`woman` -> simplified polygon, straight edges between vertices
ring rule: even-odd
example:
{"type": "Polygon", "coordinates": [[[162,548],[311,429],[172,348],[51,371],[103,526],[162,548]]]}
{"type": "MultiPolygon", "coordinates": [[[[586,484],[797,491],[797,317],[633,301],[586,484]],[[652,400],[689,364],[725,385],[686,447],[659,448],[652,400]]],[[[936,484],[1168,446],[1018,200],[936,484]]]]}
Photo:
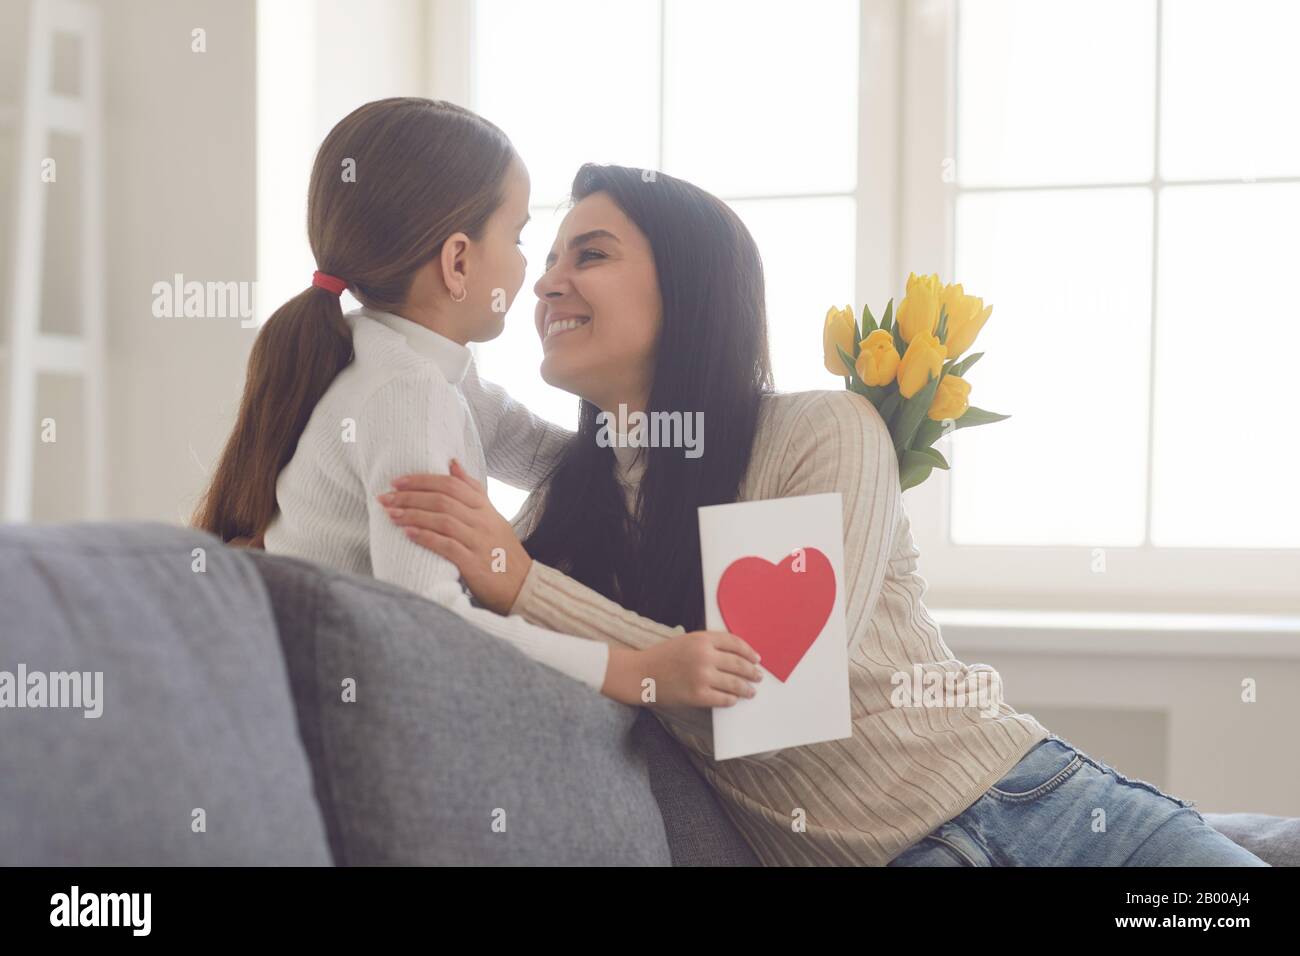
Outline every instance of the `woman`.
{"type": "Polygon", "coordinates": [[[458,467],[449,475],[408,475],[380,498],[411,539],[453,562],[483,605],[577,635],[645,649],[703,623],[697,508],[702,505],[830,492],[843,495],[852,737],[715,763],[707,712],[688,708],[658,708],[766,864],[969,865],[1265,865],[1209,827],[1190,804],[1118,775],[999,700],[996,707],[895,705],[898,675],[949,675],[967,687],[976,676],[997,682],[995,671],[955,660],[921,601],[924,593],[888,430],[871,403],[846,391],[774,394],[770,387],[761,263],[751,236],[725,204],[681,180],[619,167],[583,166],[574,182],[573,200],[535,290],[544,379],[581,397],[580,431],[555,459],[549,478],[532,494],[513,527],[492,509],[480,484],[458,467]],[[597,439],[600,411],[616,414],[622,404],[630,411],[703,412],[706,453],[694,459],[673,448],[606,447],[597,439]],[[508,556],[509,573],[492,574],[489,559],[497,548],[508,556]]]}
{"type": "Polygon", "coordinates": [[[412,544],[389,522],[374,497],[402,472],[463,460],[480,479],[489,472],[515,484],[536,483],[530,450],[512,447],[517,436],[531,432],[539,455],[558,439],[498,389],[478,384],[467,342],[489,340],[502,332],[505,312],[523,282],[525,262],[518,246],[529,208],[529,176],[504,133],[480,117],[452,104],[416,98],[396,98],[365,104],[339,122],[325,138],[314,163],[309,191],[308,232],[318,269],[311,286],[272,314],[255,341],[238,419],[194,524],[226,539],[262,537],[267,551],[292,555],[394,583],[433,599],[527,654],[620,702],[726,707],[752,692],[759,675],[755,652],[734,635],[700,631],[645,650],[608,646],[472,606],[451,563],[412,544]],[[365,307],[345,316],[338,301],[346,287],[365,307]]]}

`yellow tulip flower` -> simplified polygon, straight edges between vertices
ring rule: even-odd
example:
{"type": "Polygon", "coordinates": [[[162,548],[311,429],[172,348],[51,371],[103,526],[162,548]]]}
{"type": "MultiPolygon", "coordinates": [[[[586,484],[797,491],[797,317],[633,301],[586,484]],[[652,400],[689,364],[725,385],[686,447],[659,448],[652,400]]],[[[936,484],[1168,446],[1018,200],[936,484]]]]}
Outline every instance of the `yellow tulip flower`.
{"type": "Polygon", "coordinates": [[[940,381],[930,408],[927,413],[929,418],[936,421],[942,421],[946,419],[959,419],[969,407],[970,384],[962,378],[949,374],[940,381]]]}
{"type": "Polygon", "coordinates": [[[826,316],[823,335],[824,353],[824,365],[830,373],[840,376],[849,376],[849,370],[838,355],[837,346],[850,356],[853,355],[854,344],[857,340],[857,330],[851,305],[842,310],[832,306],[828,311],[826,316]]]}
{"type": "Polygon", "coordinates": [[[984,306],[982,298],[966,295],[961,284],[948,285],[941,291],[940,304],[946,308],[948,317],[945,348],[947,359],[958,359],[974,342],[976,337],[991,314],[992,306],[984,306]]]}
{"type": "Polygon", "coordinates": [[[904,399],[910,398],[927,385],[931,379],[941,372],[945,356],[944,346],[935,335],[924,333],[916,335],[911,341],[899,364],[897,375],[900,393],[904,399]]]}
{"type": "Polygon", "coordinates": [[[860,353],[856,363],[856,370],[860,379],[868,386],[883,386],[893,382],[900,360],[891,332],[876,328],[861,343],[860,353]]]}
{"type": "Polygon", "coordinates": [[[918,333],[932,334],[936,329],[939,317],[941,285],[937,274],[919,277],[910,272],[907,282],[906,293],[897,310],[896,318],[900,336],[909,344],[918,333]]]}

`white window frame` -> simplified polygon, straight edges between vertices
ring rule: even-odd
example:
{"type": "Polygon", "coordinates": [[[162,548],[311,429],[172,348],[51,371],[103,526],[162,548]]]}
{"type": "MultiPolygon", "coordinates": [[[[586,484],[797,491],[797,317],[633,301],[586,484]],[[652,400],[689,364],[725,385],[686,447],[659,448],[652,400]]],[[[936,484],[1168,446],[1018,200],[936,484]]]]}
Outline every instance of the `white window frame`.
{"type": "MultiPolygon", "coordinates": [[[[944,607],[1231,613],[1300,613],[1300,549],[1156,547],[1149,543],[1151,489],[1148,451],[1147,543],[1136,547],[973,546],[954,544],[950,534],[951,501],[949,475],[938,470],[922,485],[907,492],[906,503],[931,604],[944,607]]],[[[946,278],[953,276],[956,200],[962,188],[940,174],[956,155],[956,67],[958,18],[956,0],[928,0],[907,5],[900,44],[904,53],[901,220],[900,245],[904,265],[917,273],[936,271],[946,278]]],[[[1157,0],[1156,156],[1151,181],[1139,183],[1153,190],[1155,224],[1153,243],[1158,241],[1159,201],[1164,184],[1159,174],[1161,0],[1157,0]]],[[[1151,376],[1155,375],[1156,260],[1153,249],[1151,376]]]]}
{"type": "MultiPolygon", "coordinates": [[[[857,185],[853,191],[720,195],[728,202],[818,198],[827,196],[855,198],[856,216],[855,301],[885,301],[892,293],[897,277],[898,147],[892,136],[878,134],[897,127],[899,102],[898,41],[901,0],[859,0],[859,105],[857,185]]],[[[471,56],[474,45],[474,5],[460,0],[428,0],[430,96],[473,107],[474,97],[471,56]]],[[[660,99],[660,162],[663,148],[663,103],[660,99]]],[[[662,15],[661,11],[660,61],[662,70],[662,15]]]]}
{"type": "MultiPolygon", "coordinates": [[[[877,311],[889,298],[899,299],[907,272],[937,272],[947,279],[953,275],[955,203],[960,187],[943,175],[955,153],[957,0],[859,0],[859,111],[856,204],[856,303],[868,303],[877,311]]],[[[905,504],[920,557],[918,566],[928,585],[927,604],[935,608],[1300,614],[1300,549],[1225,549],[1140,546],[1124,547],[971,546],[954,544],[950,535],[951,500],[948,474],[937,469],[927,482],[905,493],[905,504]]],[[[429,95],[472,106],[473,10],[462,0],[428,0],[429,95]]],[[[1152,182],[1157,213],[1161,186],[1157,166],[1152,182]]],[[[951,454],[947,437],[938,446],[951,454]]]]}

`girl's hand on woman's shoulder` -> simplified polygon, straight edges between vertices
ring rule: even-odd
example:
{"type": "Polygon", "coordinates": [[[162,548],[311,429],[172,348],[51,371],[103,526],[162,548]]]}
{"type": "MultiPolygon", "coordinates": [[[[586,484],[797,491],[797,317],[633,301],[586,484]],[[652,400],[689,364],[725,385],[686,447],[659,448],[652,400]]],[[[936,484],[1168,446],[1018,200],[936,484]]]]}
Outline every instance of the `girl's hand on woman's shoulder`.
{"type": "Polygon", "coordinates": [[[416,474],[401,476],[393,481],[394,491],[377,496],[392,521],[415,543],[453,562],[473,594],[484,607],[508,615],[533,563],[508,521],[491,504],[485,489],[453,459],[450,475],[416,474]]]}

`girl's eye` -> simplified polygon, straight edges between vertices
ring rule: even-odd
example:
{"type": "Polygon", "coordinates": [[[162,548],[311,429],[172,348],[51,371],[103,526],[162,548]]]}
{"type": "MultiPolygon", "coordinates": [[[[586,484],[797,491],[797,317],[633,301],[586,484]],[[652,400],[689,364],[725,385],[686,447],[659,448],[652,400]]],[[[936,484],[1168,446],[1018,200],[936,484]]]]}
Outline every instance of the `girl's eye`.
{"type": "Polygon", "coordinates": [[[593,259],[601,259],[606,258],[605,254],[595,249],[582,249],[578,255],[577,260],[580,264],[593,259]]]}

